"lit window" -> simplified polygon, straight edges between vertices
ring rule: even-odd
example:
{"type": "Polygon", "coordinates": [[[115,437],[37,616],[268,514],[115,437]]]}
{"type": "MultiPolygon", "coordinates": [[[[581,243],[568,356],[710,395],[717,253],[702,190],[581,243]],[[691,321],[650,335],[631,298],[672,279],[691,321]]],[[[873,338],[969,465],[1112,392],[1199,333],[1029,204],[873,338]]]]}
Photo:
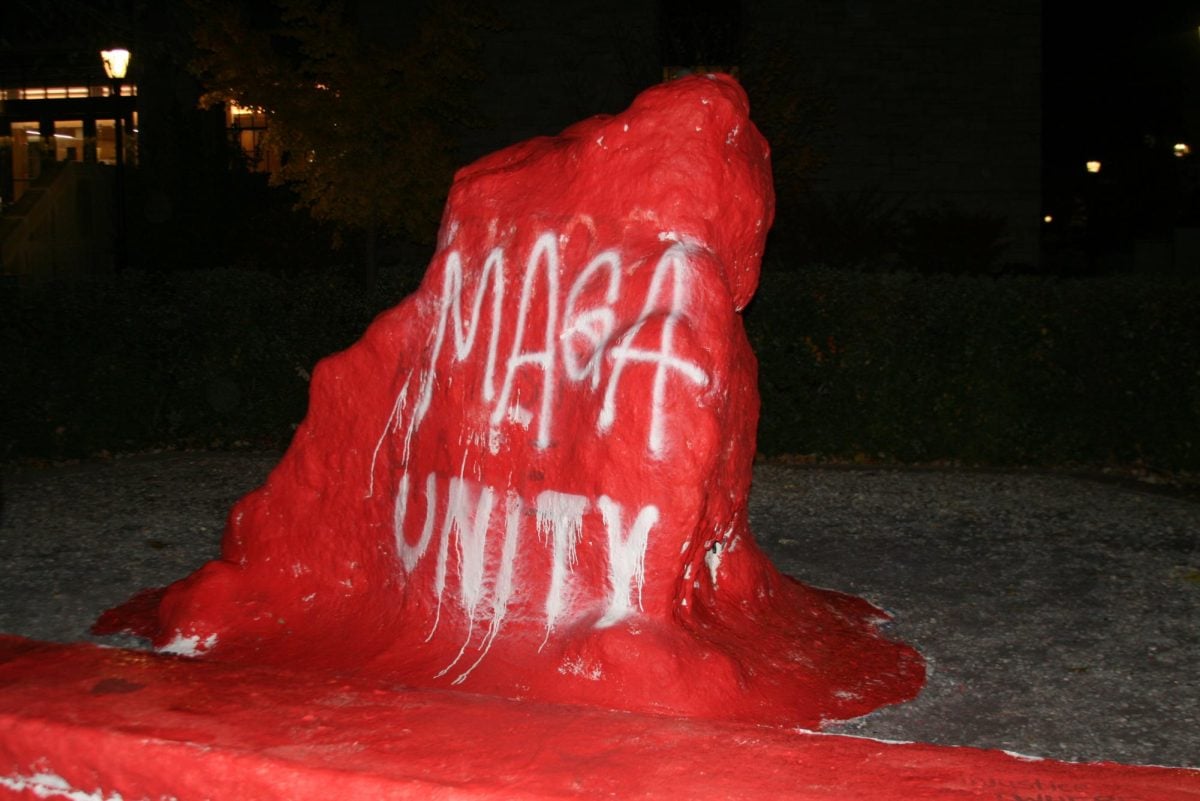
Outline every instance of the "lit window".
{"type": "Polygon", "coordinates": [[[1086,163],[1086,169],[1088,173],[1099,173],[1101,169],[1101,162],[1097,160],[1091,160],[1086,163]]]}
{"type": "Polygon", "coordinates": [[[1188,144],[1180,142],[1173,145],[1173,153],[1175,157],[1180,158],[1184,157],[1190,154],[1191,150],[1190,146],[1188,144]]]}

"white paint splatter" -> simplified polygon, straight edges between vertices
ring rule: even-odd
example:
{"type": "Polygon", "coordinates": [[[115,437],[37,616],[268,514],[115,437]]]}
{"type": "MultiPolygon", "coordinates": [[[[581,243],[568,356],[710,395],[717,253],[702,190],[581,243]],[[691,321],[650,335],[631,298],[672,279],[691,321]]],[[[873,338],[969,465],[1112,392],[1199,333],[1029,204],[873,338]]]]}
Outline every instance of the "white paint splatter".
{"type": "Polygon", "coordinates": [[[62,798],[72,801],[123,801],[123,797],[118,792],[106,793],[100,789],[88,792],[73,788],[66,779],[53,773],[41,772],[28,776],[17,774],[6,776],[0,776],[0,786],[16,793],[29,793],[41,799],[62,798]]]}
{"type": "Polygon", "coordinates": [[[215,632],[202,640],[200,635],[184,636],[181,631],[177,631],[175,637],[167,644],[156,650],[162,653],[166,653],[189,657],[197,657],[209,651],[217,644],[218,638],[215,632]]]}
{"type": "Polygon", "coordinates": [[[1037,756],[1028,755],[1017,752],[1004,749],[1000,749],[1002,752],[1011,757],[1018,760],[1028,762],[1036,762],[1045,761],[1045,758],[1037,756]]]}
{"type": "Polygon", "coordinates": [[[712,543],[712,544],[705,554],[704,560],[709,572],[710,580],[714,589],[718,589],[718,572],[722,558],[722,554],[725,549],[724,541],[719,540],[712,543]]]}
{"type": "Polygon", "coordinates": [[[566,657],[556,670],[563,675],[575,675],[593,681],[600,681],[603,677],[602,667],[598,664],[586,664],[582,657],[572,659],[566,657]]]}

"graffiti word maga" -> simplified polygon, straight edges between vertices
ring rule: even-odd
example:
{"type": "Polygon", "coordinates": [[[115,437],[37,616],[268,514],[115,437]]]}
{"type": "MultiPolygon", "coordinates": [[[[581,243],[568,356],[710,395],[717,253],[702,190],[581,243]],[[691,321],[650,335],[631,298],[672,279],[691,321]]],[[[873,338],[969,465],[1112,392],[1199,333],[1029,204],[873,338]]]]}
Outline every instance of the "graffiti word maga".
{"type": "Polygon", "coordinates": [[[464,320],[464,270],[458,250],[447,253],[429,364],[421,376],[409,430],[418,428],[432,404],[438,362],[447,341],[447,328],[453,333],[453,362],[463,362],[472,352],[480,333],[482,311],[490,293],[490,321],[481,393],[483,402],[491,405],[489,446],[495,452],[499,445],[498,427],[506,420],[528,429],[536,422],[536,446],[543,450],[551,444],[556,390],[561,380],[602,393],[595,425],[598,434],[610,432],[616,420],[618,388],[630,364],[653,365],[653,382],[647,399],[650,404],[648,450],[655,458],[664,455],[664,406],[667,381],[671,374],[702,388],[710,378],[699,365],[679,356],[674,349],[675,328],[683,318],[686,301],[688,268],[686,248],[678,243],[668,248],[657,261],[637,319],[619,332],[616,305],[621,296],[622,265],[619,253],[608,249],[595,256],[581,271],[562,297],[559,286],[561,267],[557,234],[546,232],[537,239],[526,260],[507,357],[501,358],[501,337],[506,289],[504,248],[494,248],[487,257],[469,303],[469,318],[464,320]],[[537,410],[524,408],[514,392],[521,371],[537,371],[534,380],[541,386],[537,410]],[[546,312],[543,324],[530,323],[536,287],[540,281],[544,289],[537,303],[546,312]]]}
{"type": "MultiPolygon", "coordinates": [[[[428,641],[436,631],[446,590],[451,546],[455,549],[458,577],[457,603],[465,613],[468,624],[467,636],[457,656],[438,676],[446,675],[463,657],[473,639],[475,621],[487,621],[488,628],[481,641],[477,660],[453,681],[458,685],[483,660],[499,631],[513,596],[515,570],[523,536],[522,528],[527,502],[514,492],[506,492],[459,477],[446,478],[430,472],[424,480],[424,517],[420,535],[411,545],[405,535],[411,489],[409,473],[402,473],[394,505],[394,527],[396,551],[405,573],[410,574],[435,549],[434,586],[438,607],[428,641]],[[498,565],[486,564],[490,522],[503,506],[504,525],[498,565]],[[439,504],[440,493],[445,493],[445,504],[439,504]]],[[[622,505],[602,494],[595,502],[606,532],[609,589],[604,613],[595,626],[607,628],[641,607],[645,557],[651,528],[658,522],[659,510],[651,504],[642,508],[631,522],[627,522],[622,505]]],[[[566,610],[570,576],[575,565],[584,517],[593,504],[584,496],[548,490],[540,493],[533,502],[539,544],[550,551],[550,571],[544,604],[546,639],[566,610]]]]}

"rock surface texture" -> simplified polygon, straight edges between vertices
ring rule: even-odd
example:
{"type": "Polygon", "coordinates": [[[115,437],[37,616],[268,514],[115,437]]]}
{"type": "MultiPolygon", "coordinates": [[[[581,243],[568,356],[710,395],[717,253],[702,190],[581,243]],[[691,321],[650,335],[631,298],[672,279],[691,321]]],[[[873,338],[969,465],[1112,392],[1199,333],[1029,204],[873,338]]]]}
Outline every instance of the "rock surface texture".
{"type": "Polygon", "coordinates": [[[780,574],[756,546],[748,528],[747,508],[758,408],[756,365],[739,314],[754,292],[773,205],[768,146],[749,119],[745,94],[728,76],[697,76],[653,87],[622,114],[585,120],[562,133],[509,147],[459,171],[451,191],[435,255],[419,291],[377,319],[354,347],[324,360],[314,372],[308,416],[265,486],[238,502],[230,515],[221,558],[164,591],[151,591],[101,618],[100,629],[133,629],[163,650],[241,663],[327,669],[422,686],[633,710],[815,727],[913,697],[924,682],[923,662],[915,651],[878,633],[885,614],[861,599],[800,584],[780,574]]]}

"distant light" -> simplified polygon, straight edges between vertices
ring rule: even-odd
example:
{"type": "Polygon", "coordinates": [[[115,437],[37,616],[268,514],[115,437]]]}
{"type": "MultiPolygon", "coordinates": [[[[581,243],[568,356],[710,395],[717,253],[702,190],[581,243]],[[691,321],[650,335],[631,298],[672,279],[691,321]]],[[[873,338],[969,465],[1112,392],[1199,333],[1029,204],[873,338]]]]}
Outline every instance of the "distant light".
{"type": "Polygon", "coordinates": [[[1099,173],[1101,169],[1101,162],[1097,160],[1091,160],[1086,162],[1086,166],[1087,172],[1092,173],[1099,173]]]}
{"type": "Polygon", "coordinates": [[[100,52],[106,74],[110,79],[117,80],[124,80],[130,59],[130,52],[122,47],[117,49],[105,50],[100,52]]]}
{"type": "Polygon", "coordinates": [[[1045,214],[1043,218],[1043,222],[1048,224],[1053,222],[1053,215],[1049,214],[1045,214]]]}
{"type": "Polygon", "coordinates": [[[1191,149],[1189,145],[1183,142],[1174,144],[1173,149],[1173,153],[1175,157],[1180,158],[1190,155],[1191,149]]]}

